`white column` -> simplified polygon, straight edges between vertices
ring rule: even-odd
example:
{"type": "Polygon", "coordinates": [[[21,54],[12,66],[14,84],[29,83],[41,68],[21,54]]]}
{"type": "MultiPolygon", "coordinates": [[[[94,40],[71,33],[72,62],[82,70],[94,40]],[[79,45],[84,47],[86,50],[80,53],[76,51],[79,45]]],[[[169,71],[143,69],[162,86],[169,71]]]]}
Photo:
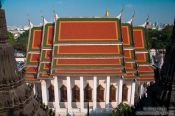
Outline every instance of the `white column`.
{"type": "Polygon", "coordinates": [[[106,81],[106,97],[105,104],[106,108],[109,108],[109,104],[110,90],[110,76],[107,76],[106,81]]]}
{"type": "Polygon", "coordinates": [[[42,100],[45,105],[48,105],[48,96],[47,87],[46,80],[41,80],[41,84],[42,94],[42,100]]]}
{"type": "Polygon", "coordinates": [[[136,84],[135,79],[132,83],[131,89],[132,89],[131,93],[131,97],[130,104],[133,105],[134,105],[135,92],[136,84]]]}
{"type": "Polygon", "coordinates": [[[97,106],[97,102],[96,104],[97,100],[97,77],[95,75],[93,78],[93,110],[95,110],[97,106]]]}
{"type": "Polygon", "coordinates": [[[59,102],[59,93],[60,93],[58,81],[58,77],[56,76],[54,76],[54,88],[55,100],[55,104],[56,112],[59,112],[60,107],[59,102]]]}
{"type": "Polygon", "coordinates": [[[119,83],[119,90],[118,94],[119,92],[118,99],[118,103],[119,105],[122,101],[122,95],[123,83],[123,78],[120,78],[119,83]]]}
{"type": "Polygon", "coordinates": [[[84,88],[83,83],[84,85],[83,81],[83,77],[81,75],[80,80],[80,109],[82,113],[84,109],[84,88]]]}
{"type": "Polygon", "coordinates": [[[33,82],[33,89],[34,95],[37,95],[36,86],[35,82],[34,84],[33,82]]]}
{"type": "Polygon", "coordinates": [[[143,86],[143,84],[141,84],[140,87],[140,99],[142,97],[144,89],[143,86]]]}
{"type": "Polygon", "coordinates": [[[67,94],[68,102],[67,100],[68,105],[67,103],[68,111],[71,111],[72,109],[72,104],[71,106],[72,102],[72,96],[71,85],[70,76],[67,76],[67,94]]]}

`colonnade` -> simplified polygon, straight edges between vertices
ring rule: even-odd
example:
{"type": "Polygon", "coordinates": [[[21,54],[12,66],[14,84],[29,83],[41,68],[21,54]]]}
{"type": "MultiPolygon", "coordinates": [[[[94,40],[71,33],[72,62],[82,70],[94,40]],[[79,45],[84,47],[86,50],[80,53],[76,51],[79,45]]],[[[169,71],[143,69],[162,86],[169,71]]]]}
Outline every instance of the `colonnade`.
{"type": "MultiPolygon", "coordinates": [[[[59,89],[61,82],[60,84],[59,80],[57,76],[54,76],[52,82],[53,80],[54,86],[54,88],[55,102],[54,101],[56,112],[60,112],[61,109],[60,104],[60,87],[59,89]]],[[[72,94],[71,77],[69,76],[66,77],[67,91],[67,110],[68,112],[72,112],[73,108],[72,107],[72,94]]],[[[104,99],[105,103],[105,109],[109,109],[110,99],[110,93],[111,77],[109,76],[108,75],[105,79],[105,95],[104,99]]],[[[97,91],[98,81],[97,83],[98,78],[99,77],[95,76],[93,78],[92,100],[92,104],[93,106],[92,110],[96,111],[97,108],[98,110],[97,103],[97,91]]],[[[84,107],[84,77],[82,76],[79,77],[80,85],[80,107],[79,105],[80,112],[86,112],[86,110],[84,107]]],[[[41,80],[41,81],[42,99],[43,103],[47,105],[48,105],[48,96],[47,83],[46,85],[47,80],[41,80]]],[[[118,81],[117,102],[116,100],[117,104],[120,104],[122,101],[123,83],[123,78],[120,78],[118,81]]],[[[130,100],[127,100],[130,102],[127,104],[131,105],[134,105],[135,91],[136,86],[136,82],[135,81],[131,81],[131,89],[129,97],[130,100]]],[[[142,95],[143,93],[143,89],[142,87],[141,93],[142,95]]]]}

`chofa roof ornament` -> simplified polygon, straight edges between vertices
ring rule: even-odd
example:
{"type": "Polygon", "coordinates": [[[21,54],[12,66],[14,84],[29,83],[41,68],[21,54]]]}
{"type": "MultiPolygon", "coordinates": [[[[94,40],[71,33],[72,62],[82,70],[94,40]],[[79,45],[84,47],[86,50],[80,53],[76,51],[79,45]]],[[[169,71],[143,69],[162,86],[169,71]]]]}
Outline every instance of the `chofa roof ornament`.
{"type": "Polygon", "coordinates": [[[135,9],[134,12],[131,18],[127,23],[130,24],[132,24],[135,16],[135,9]]]}
{"type": "Polygon", "coordinates": [[[30,29],[31,28],[34,26],[30,19],[28,19],[30,29]]]}
{"type": "Polygon", "coordinates": [[[120,12],[118,16],[116,18],[120,19],[121,21],[123,10],[124,12],[124,7],[123,7],[120,12]]]}
{"type": "Polygon", "coordinates": [[[147,26],[149,19],[149,15],[148,15],[145,21],[142,25],[138,25],[145,28],[147,26]]]}
{"type": "Polygon", "coordinates": [[[48,22],[45,18],[44,16],[41,16],[43,21],[43,25],[46,25],[48,22]]]}
{"type": "Polygon", "coordinates": [[[54,20],[55,23],[57,19],[60,18],[55,11],[56,10],[53,10],[54,20]]]}

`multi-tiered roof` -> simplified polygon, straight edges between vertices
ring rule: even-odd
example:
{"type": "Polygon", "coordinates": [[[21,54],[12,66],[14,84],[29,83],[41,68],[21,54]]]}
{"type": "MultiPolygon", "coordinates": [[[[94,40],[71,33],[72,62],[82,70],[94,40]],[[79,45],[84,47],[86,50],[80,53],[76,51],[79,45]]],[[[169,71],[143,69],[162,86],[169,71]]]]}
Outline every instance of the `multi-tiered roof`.
{"type": "Polygon", "coordinates": [[[57,18],[54,23],[49,23],[44,20],[43,25],[38,27],[32,27],[30,30],[27,53],[26,74],[25,76],[27,80],[46,79],[52,78],[54,76],[62,76],[67,75],[72,76],[87,76],[100,75],[123,76],[128,79],[152,80],[154,75],[153,74],[153,69],[149,62],[149,58],[146,41],[146,35],[145,28],[141,27],[132,27],[132,24],[126,23],[121,23],[121,20],[119,18],[111,17],[104,17],[100,18],[57,18]]]}

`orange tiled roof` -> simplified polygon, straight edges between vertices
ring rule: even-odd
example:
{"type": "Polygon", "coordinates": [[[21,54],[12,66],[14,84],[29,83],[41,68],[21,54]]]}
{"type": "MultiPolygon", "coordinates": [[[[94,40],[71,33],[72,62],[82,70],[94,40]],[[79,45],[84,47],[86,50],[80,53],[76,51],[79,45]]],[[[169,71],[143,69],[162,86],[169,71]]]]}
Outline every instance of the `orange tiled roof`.
{"type": "Polygon", "coordinates": [[[74,75],[106,75],[123,76],[126,78],[137,78],[142,79],[146,78],[153,79],[153,76],[147,75],[153,73],[153,71],[149,65],[147,68],[146,64],[149,64],[148,54],[147,52],[145,36],[145,32],[144,28],[138,27],[133,27],[129,24],[121,24],[120,20],[116,18],[58,18],[55,23],[48,23],[40,27],[33,27],[30,31],[30,35],[29,39],[27,59],[26,68],[26,79],[29,80],[52,78],[53,75],[67,75],[65,74],[74,75]],[[146,76],[142,74],[147,74],[146,76]]]}

